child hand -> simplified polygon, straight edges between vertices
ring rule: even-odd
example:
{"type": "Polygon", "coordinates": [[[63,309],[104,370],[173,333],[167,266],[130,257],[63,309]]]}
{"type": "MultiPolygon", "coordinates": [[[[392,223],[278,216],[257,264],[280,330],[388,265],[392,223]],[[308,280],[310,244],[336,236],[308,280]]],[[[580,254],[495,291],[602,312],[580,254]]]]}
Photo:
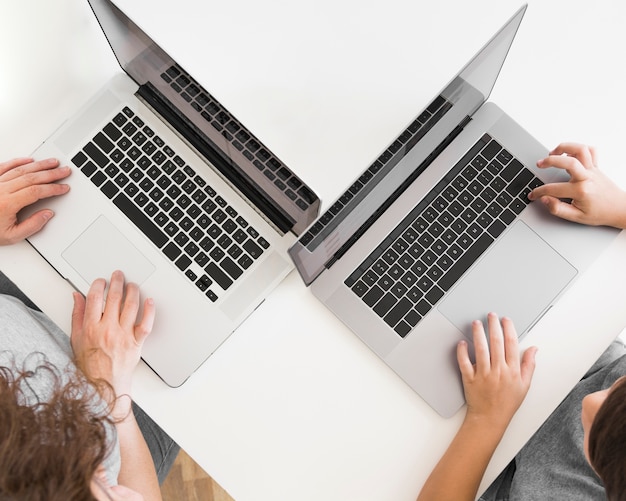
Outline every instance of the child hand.
{"type": "Polygon", "coordinates": [[[501,324],[496,313],[488,314],[489,344],[482,323],[475,320],[472,326],[476,363],[472,364],[469,357],[467,343],[463,341],[458,346],[457,357],[462,376],[467,405],[466,420],[474,417],[487,418],[495,425],[507,426],[527,394],[535,367],[535,356],[537,349],[534,347],[527,349],[520,361],[517,333],[512,321],[504,317],[501,324]]]}
{"type": "Polygon", "coordinates": [[[548,157],[538,161],[537,166],[541,168],[555,167],[567,171],[570,176],[569,182],[553,183],[547,184],[534,189],[529,195],[529,200],[541,200],[552,214],[567,220],[590,225],[606,225],[621,228],[626,228],[626,193],[622,190],[597,167],[596,151],[591,147],[573,143],[562,143],[552,151],[548,157]],[[560,199],[570,199],[571,203],[565,202],[560,199]]]}

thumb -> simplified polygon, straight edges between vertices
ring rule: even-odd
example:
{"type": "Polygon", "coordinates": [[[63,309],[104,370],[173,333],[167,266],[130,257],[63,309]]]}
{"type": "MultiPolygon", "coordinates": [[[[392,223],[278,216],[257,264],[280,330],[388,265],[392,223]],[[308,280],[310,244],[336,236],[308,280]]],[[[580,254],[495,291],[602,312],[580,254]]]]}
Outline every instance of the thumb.
{"type": "Polygon", "coordinates": [[[553,215],[569,221],[577,222],[581,222],[581,216],[583,215],[581,211],[573,205],[562,201],[557,198],[549,196],[543,196],[540,200],[547,208],[549,212],[553,215]]]}
{"type": "Polygon", "coordinates": [[[48,209],[44,209],[33,214],[13,227],[10,237],[11,241],[16,242],[20,241],[40,231],[45,225],[54,215],[53,211],[48,209]]]}

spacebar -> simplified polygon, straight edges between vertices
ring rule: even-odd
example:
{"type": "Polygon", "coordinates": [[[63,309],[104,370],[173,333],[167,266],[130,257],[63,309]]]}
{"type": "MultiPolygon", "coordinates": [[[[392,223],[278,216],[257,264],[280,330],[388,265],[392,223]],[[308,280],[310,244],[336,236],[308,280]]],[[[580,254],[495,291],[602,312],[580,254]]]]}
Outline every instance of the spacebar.
{"type": "Polygon", "coordinates": [[[467,270],[482,254],[490,245],[494,240],[489,234],[483,234],[476,242],[464,252],[462,256],[448,271],[438,282],[438,285],[445,291],[449,290],[467,270]]]}
{"type": "Polygon", "coordinates": [[[142,231],[157,247],[161,248],[168,241],[168,237],[142,212],[136,207],[128,197],[120,193],[113,200],[116,206],[142,231]]]}

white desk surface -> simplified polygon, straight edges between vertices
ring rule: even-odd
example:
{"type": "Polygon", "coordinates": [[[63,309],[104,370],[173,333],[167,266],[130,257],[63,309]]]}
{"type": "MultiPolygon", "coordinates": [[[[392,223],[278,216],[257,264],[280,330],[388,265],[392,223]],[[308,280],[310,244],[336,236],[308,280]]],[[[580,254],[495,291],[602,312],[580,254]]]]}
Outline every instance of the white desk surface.
{"type": "MultiPolygon", "coordinates": [[[[136,373],[136,399],[237,501],[284,500],[412,500],[458,427],[464,411],[443,421],[312,296],[294,272],[181,389],[169,389],[142,363],[136,373]]],[[[326,206],[367,166],[520,4],[510,0],[446,0],[440,2],[323,0],[307,4],[277,1],[204,2],[197,0],[118,0],[121,5],[195,77],[317,191],[326,206]],[[141,12],[146,5],[153,5],[152,13],[141,12]]],[[[621,154],[626,106],[623,96],[626,5],[616,0],[596,4],[578,0],[532,1],[491,98],[549,147],[567,139],[597,145],[603,166],[624,187],[626,183],[621,154]]],[[[76,0],[5,2],[0,17],[0,159],[27,155],[118,68],[86,1],[76,0]]],[[[626,234],[622,234],[614,245],[522,342],[539,345],[538,365],[532,389],[496,453],[482,486],[494,478],[626,323],[623,292],[626,281],[626,234]]],[[[0,268],[17,282],[55,321],[70,332],[71,291],[26,243],[0,250],[0,268]]]]}

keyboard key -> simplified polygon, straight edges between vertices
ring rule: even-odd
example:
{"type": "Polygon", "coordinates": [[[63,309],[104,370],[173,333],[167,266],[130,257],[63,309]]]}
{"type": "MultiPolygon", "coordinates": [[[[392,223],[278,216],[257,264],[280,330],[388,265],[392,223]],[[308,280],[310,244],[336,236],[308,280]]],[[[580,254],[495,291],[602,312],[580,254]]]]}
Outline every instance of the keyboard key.
{"type": "Polygon", "coordinates": [[[438,283],[443,291],[448,291],[469,268],[484,252],[491,244],[494,240],[489,234],[483,234],[479,239],[464,252],[460,258],[445,274],[438,283]]]}
{"type": "Polygon", "coordinates": [[[99,166],[103,169],[109,162],[109,158],[97,148],[93,143],[89,142],[84,148],[85,153],[99,166]]]}
{"type": "Polygon", "coordinates": [[[122,193],[119,193],[113,200],[116,206],[159,248],[163,247],[168,240],[169,240],[166,234],[147,217],[143,212],[139,210],[131,200],[122,193]]]}
{"type": "Polygon", "coordinates": [[[407,299],[403,298],[394,306],[384,318],[385,322],[392,327],[396,325],[413,306],[411,302],[407,299]]]}
{"type": "Polygon", "coordinates": [[[230,277],[236,280],[244,272],[231,258],[227,256],[220,262],[220,266],[227,272],[230,277]]]}
{"type": "Polygon", "coordinates": [[[219,267],[213,262],[208,264],[205,270],[211,278],[220,285],[221,288],[225,290],[231,286],[233,282],[229,276],[219,267]]]}
{"type": "Polygon", "coordinates": [[[376,312],[378,316],[383,317],[390,311],[392,307],[396,304],[397,300],[391,293],[386,293],[381,299],[374,307],[374,312],[376,312]]]}
{"type": "Polygon", "coordinates": [[[256,259],[262,254],[263,250],[256,243],[251,240],[247,240],[243,245],[244,250],[254,259],[256,259]]]}

